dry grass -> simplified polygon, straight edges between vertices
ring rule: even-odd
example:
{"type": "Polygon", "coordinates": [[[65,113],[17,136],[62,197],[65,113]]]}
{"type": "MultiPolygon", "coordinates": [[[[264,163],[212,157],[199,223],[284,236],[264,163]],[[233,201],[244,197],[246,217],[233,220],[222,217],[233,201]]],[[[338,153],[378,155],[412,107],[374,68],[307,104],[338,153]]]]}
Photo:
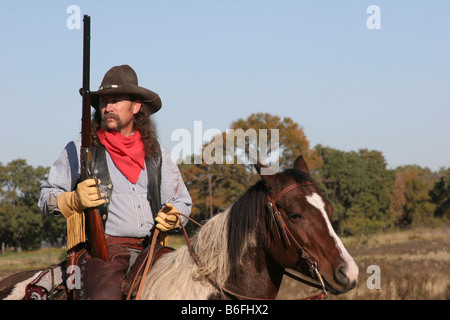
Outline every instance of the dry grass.
{"type": "Polygon", "coordinates": [[[0,255],[0,280],[10,275],[24,271],[41,269],[53,264],[56,264],[65,259],[66,250],[64,248],[60,249],[54,248],[49,248],[33,251],[26,251],[17,253],[15,252],[7,252],[0,255]]]}
{"type": "MultiPolygon", "coordinates": [[[[432,299],[446,300],[450,299],[450,281],[449,277],[450,271],[450,228],[445,228],[408,230],[362,237],[354,237],[342,239],[348,250],[358,264],[360,271],[358,286],[353,290],[340,296],[330,296],[330,299],[411,300],[427,300],[432,299]],[[381,289],[368,289],[367,282],[372,273],[365,273],[370,265],[376,265],[380,267],[381,289]]],[[[278,299],[297,299],[311,294],[311,289],[288,278],[284,278],[278,299]]]]}

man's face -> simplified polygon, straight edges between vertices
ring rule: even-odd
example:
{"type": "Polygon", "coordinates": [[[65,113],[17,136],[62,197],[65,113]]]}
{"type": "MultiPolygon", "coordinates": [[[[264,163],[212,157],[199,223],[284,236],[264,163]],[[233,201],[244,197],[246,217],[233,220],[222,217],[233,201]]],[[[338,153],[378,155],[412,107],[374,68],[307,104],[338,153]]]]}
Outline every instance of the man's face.
{"type": "Polygon", "coordinates": [[[131,135],[134,129],[134,116],[140,109],[142,103],[138,100],[132,101],[130,96],[126,95],[106,95],[100,97],[99,106],[102,117],[102,122],[101,124],[102,128],[108,131],[116,131],[121,133],[126,136],[131,135]]]}

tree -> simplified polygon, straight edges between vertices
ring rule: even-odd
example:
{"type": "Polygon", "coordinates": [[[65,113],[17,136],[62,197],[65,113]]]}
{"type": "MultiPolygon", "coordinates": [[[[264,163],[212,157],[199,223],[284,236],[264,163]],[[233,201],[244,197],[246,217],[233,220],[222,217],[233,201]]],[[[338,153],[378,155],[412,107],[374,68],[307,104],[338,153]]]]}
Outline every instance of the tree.
{"type": "Polygon", "coordinates": [[[435,183],[432,190],[430,192],[431,201],[435,204],[436,208],[434,212],[434,217],[442,217],[450,220],[450,167],[445,170],[443,168],[441,171],[441,176],[435,183]]]}
{"type": "Polygon", "coordinates": [[[39,194],[39,188],[48,173],[48,168],[40,167],[34,168],[27,164],[26,160],[22,159],[18,159],[12,161],[5,166],[0,164],[0,224],[1,228],[0,237],[0,242],[16,248],[16,250],[37,248],[40,244],[41,234],[43,223],[42,216],[37,205],[39,194]]]}
{"type": "Polygon", "coordinates": [[[431,220],[435,207],[431,202],[430,191],[435,180],[435,174],[431,172],[428,168],[424,168],[414,165],[409,165],[396,168],[395,172],[396,176],[395,181],[395,186],[393,193],[392,210],[396,224],[401,227],[407,227],[413,225],[427,225],[431,220]]]}
{"type": "Polygon", "coordinates": [[[316,179],[322,186],[325,193],[335,208],[332,223],[338,233],[352,235],[360,233],[369,233],[389,227],[392,222],[390,211],[391,194],[394,180],[393,173],[386,168],[386,162],[381,152],[374,150],[361,149],[357,152],[353,151],[347,152],[317,145],[316,149],[323,162],[323,166],[316,172],[316,179]]]}

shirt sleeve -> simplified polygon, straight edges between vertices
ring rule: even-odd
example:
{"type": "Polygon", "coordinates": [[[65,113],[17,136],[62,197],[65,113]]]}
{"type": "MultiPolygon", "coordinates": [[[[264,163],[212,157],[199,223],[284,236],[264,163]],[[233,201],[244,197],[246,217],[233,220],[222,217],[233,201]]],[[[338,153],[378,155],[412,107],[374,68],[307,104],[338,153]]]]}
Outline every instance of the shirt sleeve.
{"type": "MultiPolygon", "coordinates": [[[[180,213],[189,216],[192,208],[192,201],[189,193],[183,179],[178,167],[172,159],[170,154],[164,146],[161,146],[162,157],[161,178],[161,201],[163,207],[168,202],[172,204],[180,213]]],[[[181,216],[182,223],[186,225],[189,220],[181,216]]]]}
{"type": "Polygon", "coordinates": [[[67,144],[60,156],[50,168],[48,179],[41,185],[38,205],[41,211],[45,215],[59,215],[60,213],[59,209],[57,206],[57,199],[61,193],[71,191],[73,191],[80,177],[80,167],[79,152],[81,144],[81,140],[76,140],[67,144]]]}

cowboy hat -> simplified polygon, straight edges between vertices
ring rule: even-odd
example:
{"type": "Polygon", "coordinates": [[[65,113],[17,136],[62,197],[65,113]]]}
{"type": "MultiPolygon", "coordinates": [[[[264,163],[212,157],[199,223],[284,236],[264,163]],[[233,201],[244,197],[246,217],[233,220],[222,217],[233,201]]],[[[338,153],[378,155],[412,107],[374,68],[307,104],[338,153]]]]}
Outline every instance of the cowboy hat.
{"type": "Polygon", "coordinates": [[[160,97],[154,92],[139,86],[138,85],[138,81],[136,73],[129,65],[113,66],[105,75],[98,91],[91,92],[91,105],[97,109],[99,105],[99,99],[101,95],[120,94],[128,94],[141,101],[143,105],[147,107],[151,114],[155,113],[161,108],[162,104],[160,97]]]}

